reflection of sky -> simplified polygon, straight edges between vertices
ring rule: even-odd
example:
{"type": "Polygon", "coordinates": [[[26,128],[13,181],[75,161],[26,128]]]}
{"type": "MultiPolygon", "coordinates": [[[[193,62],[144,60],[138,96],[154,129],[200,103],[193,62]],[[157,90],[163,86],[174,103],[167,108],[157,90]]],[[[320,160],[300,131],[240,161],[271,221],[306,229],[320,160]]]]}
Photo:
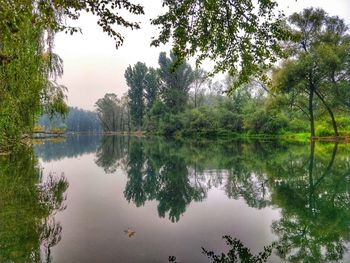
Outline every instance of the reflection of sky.
{"type": "MultiPolygon", "coordinates": [[[[78,22],[73,23],[83,29],[83,35],[77,34],[72,36],[61,33],[56,36],[56,46],[55,51],[64,59],[65,73],[61,82],[69,88],[68,97],[68,101],[69,105],[78,106],[87,109],[94,109],[94,103],[106,93],[115,93],[120,96],[128,90],[124,78],[124,71],[128,65],[133,65],[139,61],[147,63],[150,66],[157,67],[158,56],[160,51],[170,51],[170,45],[162,46],[159,48],[150,47],[151,37],[156,35],[154,27],[150,25],[149,19],[155,17],[160,13],[161,7],[161,0],[143,1],[140,0],[131,2],[138,2],[145,6],[146,16],[127,16],[133,21],[138,21],[142,22],[142,30],[121,30],[125,37],[124,45],[118,50],[115,49],[113,40],[108,37],[96,24],[96,19],[90,15],[83,14],[78,22]]],[[[294,12],[298,12],[307,7],[314,6],[319,6],[326,10],[330,15],[338,15],[350,25],[350,0],[338,0],[334,1],[324,0],[278,0],[279,5],[288,15],[294,12]]],[[[208,68],[212,63],[207,63],[208,68]]]]}
{"type": "Polygon", "coordinates": [[[59,173],[64,172],[69,182],[69,187],[67,191],[67,209],[61,213],[57,215],[57,220],[61,222],[63,229],[61,242],[52,251],[54,262],[166,262],[169,255],[175,255],[182,262],[201,262],[206,258],[201,253],[201,246],[218,251],[225,251],[227,247],[221,237],[226,233],[238,238],[255,253],[262,250],[264,245],[269,245],[274,238],[270,231],[271,222],[279,218],[279,211],[270,208],[266,208],[258,210],[248,207],[243,200],[228,199],[223,189],[214,187],[209,191],[206,199],[202,202],[192,202],[188,207],[177,223],[172,223],[167,217],[159,218],[157,208],[158,201],[146,202],[145,206],[137,208],[133,203],[128,203],[124,197],[124,190],[127,179],[124,171],[118,169],[113,175],[107,175],[94,162],[95,154],[86,154],[76,158],[66,158],[48,163],[42,163],[45,169],[59,173]],[[137,232],[133,238],[128,238],[123,231],[129,228],[137,232]]]}

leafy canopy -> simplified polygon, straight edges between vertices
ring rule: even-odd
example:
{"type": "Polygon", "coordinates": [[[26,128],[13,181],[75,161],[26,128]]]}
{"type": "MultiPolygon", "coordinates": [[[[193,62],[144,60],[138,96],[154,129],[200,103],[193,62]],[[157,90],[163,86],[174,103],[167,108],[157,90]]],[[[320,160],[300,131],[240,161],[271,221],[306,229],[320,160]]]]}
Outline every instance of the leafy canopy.
{"type": "MultiPolygon", "coordinates": [[[[263,72],[283,54],[279,44],[280,40],[287,39],[288,34],[284,26],[284,16],[280,14],[276,16],[273,11],[277,5],[275,1],[269,0],[259,0],[257,6],[250,0],[164,0],[162,5],[167,7],[168,11],[153,20],[152,24],[158,26],[160,33],[153,41],[151,45],[158,46],[172,39],[175,53],[181,59],[190,56],[195,56],[198,65],[207,58],[216,62],[214,72],[227,71],[232,76],[238,73],[238,77],[234,84],[234,88],[243,83],[248,82],[251,76],[258,76],[265,79],[263,72]]],[[[227,91],[232,92],[232,88],[227,91]]]]}

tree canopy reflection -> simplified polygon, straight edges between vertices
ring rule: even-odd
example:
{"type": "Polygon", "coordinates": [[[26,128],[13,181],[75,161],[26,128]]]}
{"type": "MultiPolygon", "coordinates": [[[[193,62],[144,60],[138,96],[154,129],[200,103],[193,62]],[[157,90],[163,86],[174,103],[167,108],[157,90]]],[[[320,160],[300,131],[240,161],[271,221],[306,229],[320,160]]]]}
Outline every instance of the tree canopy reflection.
{"type": "Polygon", "coordinates": [[[66,179],[62,176],[58,177],[52,174],[44,176],[38,167],[37,160],[33,153],[32,149],[23,149],[8,156],[0,156],[0,262],[51,262],[50,249],[60,241],[62,228],[60,224],[56,222],[53,216],[57,211],[65,210],[65,192],[68,186],[66,179]]]}
{"type": "Polygon", "coordinates": [[[282,218],[272,224],[272,229],[279,238],[280,248],[278,252],[279,256],[291,262],[328,262],[341,260],[346,249],[346,245],[350,239],[350,170],[347,146],[338,147],[338,144],[330,145],[316,145],[311,142],[309,155],[304,151],[292,151],[283,158],[283,162],[275,163],[275,170],[270,167],[270,178],[274,179],[273,187],[272,202],[282,209],[282,218]],[[276,172],[281,170],[285,172],[276,172]]]}
{"type": "Polygon", "coordinates": [[[278,256],[289,262],[322,262],[337,261],[343,258],[350,236],[350,175],[349,150],[347,145],[334,143],[291,143],[281,142],[195,141],[184,142],[157,138],[129,138],[114,142],[115,146],[101,144],[98,164],[108,170],[116,164],[125,169],[128,178],[124,193],[125,198],[137,206],[142,206],[148,201],[154,200],[158,202],[158,213],[160,217],[168,216],[172,222],[177,222],[190,203],[204,200],[212,187],[223,189],[228,197],[236,199],[244,199],[248,206],[258,209],[270,206],[281,209],[281,218],[272,224],[271,228],[278,238],[275,251],[278,256]],[[101,159],[103,155],[108,155],[108,161],[101,159]]]}
{"type": "Polygon", "coordinates": [[[181,156],[168,151],[169,149],[166,144],[153,144],[159,147],[152,147],[152,145],[147,145],[141,139],[131,141],[130,147],[127,159],[127,169],[128,181],[124,193],[126,199],[133,202],[138,206],[143,205],[145,201],[158,200],[158,213],[160,217],[165,217],[166,213],[169,213],[169,218],[172,222],[176,222],[185,211],[187,205],[194,201],[199,201],[206,196],[206,189],[199,184],[191,182],[188,169],[185,159],[181,156]]]}

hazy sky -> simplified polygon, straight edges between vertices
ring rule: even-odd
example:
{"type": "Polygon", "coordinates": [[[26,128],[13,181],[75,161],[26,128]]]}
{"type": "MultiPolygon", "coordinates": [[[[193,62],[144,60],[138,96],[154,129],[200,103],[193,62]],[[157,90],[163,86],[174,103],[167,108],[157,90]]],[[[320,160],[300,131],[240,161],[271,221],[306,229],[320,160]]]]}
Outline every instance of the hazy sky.
{"type": "MultiPolygon", "coordinates": [[[[156,29],[150,25],[149,19],[155,17],[162,12],[161,0],[150,0],[144,1],[138,0],[133,3],[139,2],[144,5],[146,15],[142,16],[130,16],[131,20],[141,22],[141,29],[132,31],[123,29],[120,30],[125,37],[124,45],[117,50],[115,47],[114,40],[107,36],[96,23],[97,19],[90,15],[86,14],[82,14],[80,19],[73,24],[82,28],[83,34],[76,34],[72,36],[61,33],[57,35],[55,43],[55,52],[59,54],[64,60],[64,74],[60,82],[68,87],[68,104],[71,106],[77,106],[86,109],[94,110],[94,103],[106,93],[115,93],[120,96],[127,91],[127,86],[124,79],[124,71],[128,65],[133,65],[139,61],[144,62],[149,66],[157,67],[158,56],[161,51],[170,51],[170,45],[162,46],[159,48],[150,47],[151,37],[156,35],[156,29]]],[[[330,15],[337,15],[345,20],[347,24],[350,24],[350,0],[278,0],[279,6],[288,15],[294,12],[298,12],[307,7],[313,6],[322,8],[327,11],[330,15]]]]}

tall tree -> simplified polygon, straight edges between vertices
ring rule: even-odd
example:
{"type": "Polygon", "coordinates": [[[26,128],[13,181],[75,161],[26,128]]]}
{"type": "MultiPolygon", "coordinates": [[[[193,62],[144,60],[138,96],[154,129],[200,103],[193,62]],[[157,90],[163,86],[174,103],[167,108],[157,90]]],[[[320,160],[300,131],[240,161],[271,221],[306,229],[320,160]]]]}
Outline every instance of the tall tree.
{"type": "Polygon", "coordinates": [[[198,68],[194,70],[194,80],[191,86],[192,92],[191,94],[192,96],[193,103],[195,108],[201,104],[201,99],[203,99],[203,97],[205,90],[203,86],[207,80],[207,72],[200,68],[198,68]]]}
{"type": "Polygon", "coordinates": [[[124,75],[128,86],[129,86],[128,94],[131,120],[138,130],[141,130],[143,121],[144,111],[145,106],[144,99],[144,95],[145,83],[148,70],[146,64],[139,62],[132,67],[130,65],[126,70],[124,75]]]}
{"type": "Polygon", "coordinates": [[[159,74],[161,82],[161,94],[165,104],[173,113],[183,111],[188,99],[190,86],[194,80],[194,75],[191,66],[184,61],[180,61],[173,52],[170,53],[170,57],[167,57],[165,52],[161,52],[159,56],[159,74]]]}
{"type": "Polygon", "coordinates": [[[144,95],[145,99],[145,105],[148,112],[152,107],[158,96],[159,92],[159,78],[157,70],[151,67],[150,67],[145,77],[144,95]]]}

